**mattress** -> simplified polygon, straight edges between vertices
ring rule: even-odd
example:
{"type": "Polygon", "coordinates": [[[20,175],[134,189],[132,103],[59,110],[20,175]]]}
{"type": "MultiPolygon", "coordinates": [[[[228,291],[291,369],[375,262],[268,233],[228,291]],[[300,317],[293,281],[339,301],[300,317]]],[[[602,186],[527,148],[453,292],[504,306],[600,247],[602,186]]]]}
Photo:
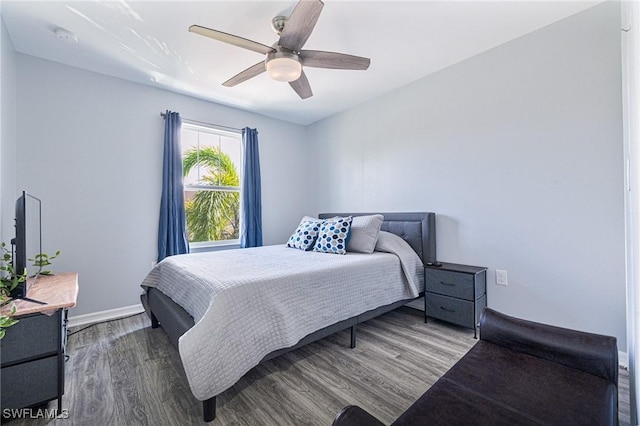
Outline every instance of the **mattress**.
{"type": "Polygon", "coordinates": [[[423,266],[417,254],[398,236],[382,231],[375,252],[371,254],[350,253],[343,255],[301,251],[281,245],[175,256],[167,258],[158,264],[142,283],[143,287],[155,287],[185,309],[194,319],[195,325],[179,339],[178,348],[192,392],[197,399],[205,400],[215,396],[232,386],[266,355],[276,350],[293,346],[306,335],[338,322],[397,301],[417,297],[423,286],[423,266]]]}

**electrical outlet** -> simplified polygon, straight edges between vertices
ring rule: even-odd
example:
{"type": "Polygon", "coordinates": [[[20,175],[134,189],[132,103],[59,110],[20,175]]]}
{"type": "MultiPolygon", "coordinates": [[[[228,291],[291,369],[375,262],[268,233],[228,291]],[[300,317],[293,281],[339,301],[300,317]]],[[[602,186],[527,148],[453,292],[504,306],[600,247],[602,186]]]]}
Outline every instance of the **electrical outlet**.
{"type": "Polygon", "coordinates": [[[496,284],[499,285],[507,286],[508,285],[507,272],[506,270],[500,270],[496,269],[496,284]]]}

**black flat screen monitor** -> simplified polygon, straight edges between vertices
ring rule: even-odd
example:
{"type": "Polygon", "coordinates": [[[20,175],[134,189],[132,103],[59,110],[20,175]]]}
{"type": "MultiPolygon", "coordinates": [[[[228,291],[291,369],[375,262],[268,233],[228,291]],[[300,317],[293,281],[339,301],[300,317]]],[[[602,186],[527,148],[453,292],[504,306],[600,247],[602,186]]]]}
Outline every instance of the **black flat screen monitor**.
{"type": "Polygon", "coordinates": [[[14,270],[16,274],[20,274],[26,271],[26,280],[18,285],[11,293],[12,298],[18,298],[27,299],[29,290],[36,281],[41,270],[41,266],[36,266],[34,260],[30,261],[27,259],[34,259],[42,253],[41,224],[41,200],[23,191],[22,195],[16,200],[16,216],[15,220],[16,234],[14,241],[14,270]]]}

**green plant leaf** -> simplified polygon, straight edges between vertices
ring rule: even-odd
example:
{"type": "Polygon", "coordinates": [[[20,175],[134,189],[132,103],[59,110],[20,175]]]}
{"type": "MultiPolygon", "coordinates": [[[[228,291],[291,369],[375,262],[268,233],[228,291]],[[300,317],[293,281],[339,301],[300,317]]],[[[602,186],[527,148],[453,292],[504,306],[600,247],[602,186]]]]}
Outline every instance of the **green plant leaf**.
{"type": "Polygon", "coordinates": [[[0,328],[7,328],[17,323],[19,321],[7,316],[0,316],[0,328]]]}
{"type": "MultiPolygon", "coordinates": [[[[192,199],[185,201],[186,219],[189,242],[221,240],[239,238],[239,209],[240,201],[238,192],[212,191],[195,191],[192,199]]],[[[191,169],[197,166],[203,167],[207,172],[201,178],[203,184],[216,186],[220,185],[234,187],[239,186],[239,179],[237,171],[230,157],[218,148],[211,146],[206,146],[199,149],[195,148],[185,152],[183,158],[183,176],[188,175],[191,169]]]]}

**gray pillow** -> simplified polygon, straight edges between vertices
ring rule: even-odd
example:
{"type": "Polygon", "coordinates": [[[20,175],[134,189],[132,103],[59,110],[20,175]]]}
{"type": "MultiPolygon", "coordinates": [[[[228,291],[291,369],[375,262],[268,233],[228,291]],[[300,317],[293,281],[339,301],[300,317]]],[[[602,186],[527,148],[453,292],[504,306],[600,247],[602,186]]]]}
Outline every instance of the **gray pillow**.
{"type": "Polygon", "coordinates": [[[351,229],[347,249],[348,252],[355,252],[371,254],[374,251],[380,229],[384,219],[383,215],[377,214],[376,215],[360,216],[354,216],[351,225],[351,229]]]}

